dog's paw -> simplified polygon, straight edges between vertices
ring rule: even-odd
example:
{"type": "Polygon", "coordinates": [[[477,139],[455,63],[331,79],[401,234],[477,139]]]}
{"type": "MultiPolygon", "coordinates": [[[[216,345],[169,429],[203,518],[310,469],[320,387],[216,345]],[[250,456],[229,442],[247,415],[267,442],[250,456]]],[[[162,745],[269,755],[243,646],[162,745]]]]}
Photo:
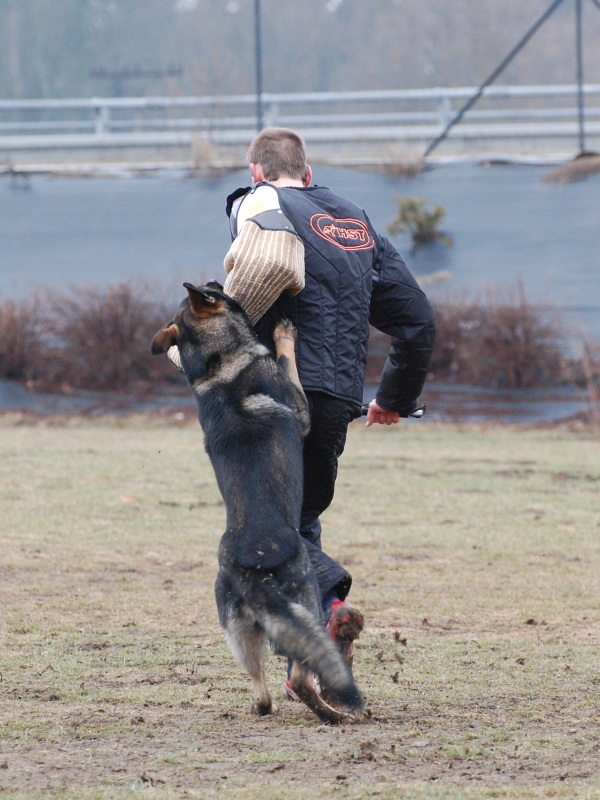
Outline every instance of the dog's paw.
{"type": "Polygon", "coordinates": [[[283,319],[278,322],[273,331],[273,337],[276,343],[278,339],[291,338],[294,342],[296,339],[296,328],[289,319],[283,319]]]}

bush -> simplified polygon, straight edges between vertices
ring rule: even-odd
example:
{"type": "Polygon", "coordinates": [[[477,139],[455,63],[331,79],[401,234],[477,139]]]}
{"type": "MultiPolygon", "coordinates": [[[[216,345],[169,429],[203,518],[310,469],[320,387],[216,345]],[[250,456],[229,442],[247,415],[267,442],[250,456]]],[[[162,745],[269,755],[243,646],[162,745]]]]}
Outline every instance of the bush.
{"type": "Polygon", "coordinates": [[[54,374],[47,375],[53,383],[61,382],[76,387],[95,389],[124,389],[140,383],[149,383],[161,377],[165,361],[150,355],[150,344],[153,334],[172,317],[174,309],[167,310],[157,302],[148,288],[142,284],[123,283],[105,288],[74,288],[68,293],[57,293],[52,296],[51,305],[52,332],[57,341],[52,368],[54,374]]]}
{"type": "MultiPolygon", "coordinates": [[[[556,314],[543,307],[533,306],[527,302],[523,289],[519,286],[506,297],[498,291],[489,290],[482,299],[451,301],[434,304],[437,331],[429,378],[463,384],[492,387],[523,388],[548,386],[572,380],[572,365],[566,363],[563,353],[563,344],[559,339],[559,332],[563,329],[556,314]]],[[[389,337],[371,328],[367,369],[367,382],[372,385],[378,382],[389,348],[389,337]]]]}
{"type": "Polygon", "coordinates": [[[65,292],[52,292],[19,301],[7,301],[0,309],[0,334],[2,338],[0,353],[0,377],[33,382],[40,389],[77,388],[108,390],[121,390],[177,378],[179,374],[163,359],[150,355],[150,342],[155,332],[171,318],[175,309],[156,299],[155,292],[142,283],[123,283],[105,288],[74,288],[65,292]]]}
{"type": "Polygon", "coordinates": [[[46,322],[41,301],[37,293],[20,300],[6,300],[0,307],[0,377],[23,381],[31,381],[42,370],[47,354],[47,347],[45,341],[46,322]]]}
{"type": "Polygon", "coordinates": [[[437,241],[448,245],[452,244],[452,237],[438,229],[439,223],[445,214],[444,206],[437,205],[431,210],[426,210],[424,200],[407,197],[396,196],[398,207],[397,217],[388,225],[388,232],[393,235],[403,232],[410,233],[413,243],[413,252],[422,245],[437,241]]]}
{"type": "Polygon", "coordinates": [[[503,297],[500,293],[489,290],[482,301],[446,303],[436,306],[437,334],[431,369],[436,376],[467,384],[514,388],[522,388],[549,385],[565,378],[567,370],[558,333],[561,327],[548,309],[529,304],[521,285],[515,289],[512,297],[503,297]]]}
{"type": "MultiPolygon", "coordinates": [[[[150,342],[155,332],[173,316],[177,302],[170,303],[159,297],[157,291],[141,283],[123,283],[105,288],[73,288],[67,292],[39,293],[19,301],[5,301],[0,307],[0,377],[30,382],[45,390],[79,388],[116,391],[165,386],[166,382],[184,385],[185,380],[164,358],[150,355],[150,342]]],[[[590,345],[578,370],[567,369],[559,336],[563,328],[558,317],[546,308],[528,304],[522,285],[507,294],[491,289],[478,298],[436,304],[437,333],[431,368],[433,378],[474,385],[519,388],[551,385],[570,379],[573,373],[580,384],[596,389],[600,369],[598,351],[590,345]]],[[[389,337],[371,330],[366,380],[372,384],[378,382],[389,348],[389,337]]]]}

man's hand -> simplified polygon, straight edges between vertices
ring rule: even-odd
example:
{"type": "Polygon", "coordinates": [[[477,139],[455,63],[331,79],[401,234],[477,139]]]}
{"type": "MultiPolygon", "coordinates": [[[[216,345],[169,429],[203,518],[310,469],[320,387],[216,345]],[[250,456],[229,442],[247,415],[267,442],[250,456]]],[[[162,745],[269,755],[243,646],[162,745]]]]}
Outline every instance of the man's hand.
{"type": "Polygon", "coordinates": [[[378,405],[374,399],[369,403],[367,412],[366,427],[370,426],[376,423],[388,425],[398,423],[400,417],[398,412],[385,410],[378,405]]]}

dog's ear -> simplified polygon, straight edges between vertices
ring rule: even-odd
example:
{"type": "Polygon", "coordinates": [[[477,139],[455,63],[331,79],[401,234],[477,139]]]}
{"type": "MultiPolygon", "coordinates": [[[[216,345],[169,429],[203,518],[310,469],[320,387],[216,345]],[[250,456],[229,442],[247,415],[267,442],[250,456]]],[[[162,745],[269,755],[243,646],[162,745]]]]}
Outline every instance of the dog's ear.
{"type": "Polygon", "coordinates": [[[222,300],[199,287],[196,287],[189,283],[182,284],[187,289],[192,311],[198,316],[215,311],[222,306],[222,300]]]}
{"type": "Polygon", "coordinates": [[[179,336],[179,328],[176,323],[172,323],[158,331],[153,338],[151,346],[151,353],[155,355],[166,352],[171,346],[178,344],[179,336]]]}

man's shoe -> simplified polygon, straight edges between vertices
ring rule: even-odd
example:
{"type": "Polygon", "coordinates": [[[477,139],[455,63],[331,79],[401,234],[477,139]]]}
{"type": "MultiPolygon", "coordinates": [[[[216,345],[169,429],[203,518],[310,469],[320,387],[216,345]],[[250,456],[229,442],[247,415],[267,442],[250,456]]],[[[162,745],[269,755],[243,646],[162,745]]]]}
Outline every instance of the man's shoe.
{"type": "Polygon", "coordinates": [[[348,602],[340,600],[333,601],[329,619],[326,626],[332,638],[338,646],[350,669],[352,671],[353,655],[353,646],[354,640],[358,638],[364,627],[364,619],[361,613],[348,602]]]}
{"type": "Polygon", "coordinates": [[[300,702],[300,699],[296,693],[292,689],[290,680],[286,679],[284,686],[284,691],[287,698],[291,701],[296,702],[300,702]]]}

